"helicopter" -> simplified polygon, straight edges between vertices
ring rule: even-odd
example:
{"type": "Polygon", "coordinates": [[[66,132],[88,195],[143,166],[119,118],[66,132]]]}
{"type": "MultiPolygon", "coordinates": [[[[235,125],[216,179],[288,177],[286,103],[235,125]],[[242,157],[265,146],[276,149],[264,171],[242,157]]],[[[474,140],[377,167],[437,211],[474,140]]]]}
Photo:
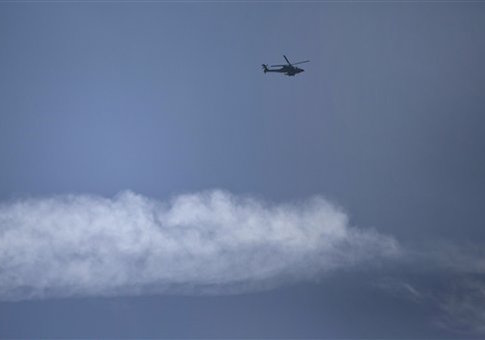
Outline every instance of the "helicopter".
{"type": "Polygon", "coordinates": [[[271,72],[283,73],[284,74],[288,76],[294,76],[299,73],[304,72],[304,70],[293,65],[295,65],[309,62],[310,60],[303,61],[294,63],[291,63],[285,55],[283,55],[284,59],[286,60],[287,64],[281,65],[272,65],[269,67],[281,67],[278,69],[269,69],[267,64],[262,64],[263,69],[264,73],[271,72]]]}

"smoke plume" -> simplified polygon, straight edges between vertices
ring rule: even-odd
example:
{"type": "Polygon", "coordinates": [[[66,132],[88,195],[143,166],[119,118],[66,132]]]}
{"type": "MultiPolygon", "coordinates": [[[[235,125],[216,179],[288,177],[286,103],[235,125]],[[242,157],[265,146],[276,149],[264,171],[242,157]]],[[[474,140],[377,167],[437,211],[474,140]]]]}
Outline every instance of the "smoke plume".
{"type": "Polygon", "coordinates": [[[220,294],[262,289],[289,282],[316,279],[327,272],[399,255],[399,246],[395,240],[369,229],[361,229],[349,226],[347,214],[320,196],[303,202],[291,204],[272,204],[250,197],[242,197],[218,190],[177,196],[166,202],[153,199],[129,192],[121,193],[112,199],[87,195],[71,195],[21,200],[0,204],[0,300],[17,300],[52,297],[129,295],[149,293],[220,294]]]}

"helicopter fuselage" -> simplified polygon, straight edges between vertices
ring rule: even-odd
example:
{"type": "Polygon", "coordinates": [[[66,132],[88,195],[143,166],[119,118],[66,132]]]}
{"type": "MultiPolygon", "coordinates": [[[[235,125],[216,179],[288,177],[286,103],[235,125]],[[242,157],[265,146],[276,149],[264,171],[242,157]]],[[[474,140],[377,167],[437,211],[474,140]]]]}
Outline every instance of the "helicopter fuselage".
{"type": "Polygon", "coordinates": [[[304,70],[300,68],[296,67],[288,66],[284,66],[278,69],[268,69],[264,71],[267,72],[272,72],[283,73],[289,76],[294,76],[299,73],[304,72],[304,70]]]}

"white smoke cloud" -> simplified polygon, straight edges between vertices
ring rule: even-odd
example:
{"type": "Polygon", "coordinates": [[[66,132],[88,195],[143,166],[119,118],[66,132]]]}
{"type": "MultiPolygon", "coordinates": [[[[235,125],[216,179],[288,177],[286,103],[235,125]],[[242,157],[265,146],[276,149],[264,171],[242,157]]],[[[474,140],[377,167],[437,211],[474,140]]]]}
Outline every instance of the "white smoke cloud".
{"type": "Polygon", "coordinates": [[[0,300],[12,300],[54,297],[156,293],[222,293],[265,288],[290,281],[314,279],[328,271],[399,255],[399,246],[393,238],[382,235],[370,229],[366,230],[348,226],[347,214],[323,198],[317,197],[298,204],[271,204],[249,197],[239,197],[223,191],[210,191],[178,196],[166,203],[129,192],[123,193],[112,199],[85,195],[73,195],[22,200],[0,204],[0,300]]]}

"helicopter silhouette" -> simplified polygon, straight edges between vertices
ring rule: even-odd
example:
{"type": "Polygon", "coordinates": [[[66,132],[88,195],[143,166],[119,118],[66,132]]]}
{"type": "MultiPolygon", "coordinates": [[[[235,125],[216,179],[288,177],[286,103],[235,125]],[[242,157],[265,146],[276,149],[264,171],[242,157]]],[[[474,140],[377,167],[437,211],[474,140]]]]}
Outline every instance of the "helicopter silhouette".
{"type": "Polygon", "coordinates": [[[267,64],[262,64],[263,69],[264,73],[271,72],[283,73],[284,74],[288,76],[294,76],[299,73],[304,72],[304,70],[298,67],[294,66],[300,64],[309,62],[310,60],[303,61],[294,63],[291,63],[285,55],[283,55],[284,59],[286,60],[287,64],[281,65],[272,65],[269,67],[281,67],[277,69],[270,69],[267,64]]]}

